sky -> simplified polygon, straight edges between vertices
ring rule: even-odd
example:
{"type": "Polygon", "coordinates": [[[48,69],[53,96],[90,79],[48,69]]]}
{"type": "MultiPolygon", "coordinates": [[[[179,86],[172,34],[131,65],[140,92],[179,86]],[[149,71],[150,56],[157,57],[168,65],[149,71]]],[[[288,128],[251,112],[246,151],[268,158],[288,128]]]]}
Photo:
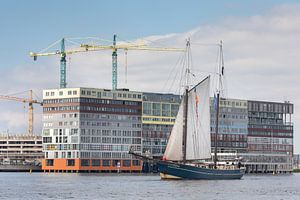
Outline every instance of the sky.
{"type": "MultiPolygon", "coordinates": [[[[300,16],[299,12],[300,2],[295,0],[258,0],[194,1],[164,0],[140,1],[134,0],[96,1],[44,1],[32,0],[22,1],[12,0],[8,1],[2,0],[0,4],[0,40],[2,48],[0,52],[0,94],[9,94],[21,97],[26,97],[27,93],[22,92],[30,89],[34,90],[35,98],[42,100],[41,90],[45,88],[57,88],[59,84],[59,58],[54,56],[40,58],[35,62],[27,55],[31,51],[40,51],[61,38],[96,37],[108,40],[112,40],[113,34],[117,34],[119,40],[134,41],[144,41],[151,46],[176,47],[184,47],[186,39],[190,38],[193,60],[192,69],[197,81],[209,74],[214,74],[216,66],[217,46],[206,44],[216,44],[223,39],[226,76],[227,96],[232,98],[277,101],[291,101],[295,107],[295,113],[292,117],[294,124],[295,146],[295,152],[300,153],[300,115],[296,112],[300,104],[300,72],[298,56],[300,49],[300,16]]],[[[120,51],[118,57],[119,64],[118,75],[119,87],[125,87],[139,91],[168,92],[178,92],[181,54],[168,52],[149,52],[129,51],[127,57],[127,78],[125,78],[125,57],[124,52],[120,51]]],[[[111,52],[104,51],[72,55],[67,58],[67,82],[69,87],[88,87],[111,88],[111,52]]],[[[27,106],[21,103],[2,101],[0,105],[0,132],[25,133],[27,126],[27,106]]],[[[35,105],[35,132],[41,132],[41,108],[35,105]]],[[[52,51],[59,49],[57,45],[52,51]]]]}

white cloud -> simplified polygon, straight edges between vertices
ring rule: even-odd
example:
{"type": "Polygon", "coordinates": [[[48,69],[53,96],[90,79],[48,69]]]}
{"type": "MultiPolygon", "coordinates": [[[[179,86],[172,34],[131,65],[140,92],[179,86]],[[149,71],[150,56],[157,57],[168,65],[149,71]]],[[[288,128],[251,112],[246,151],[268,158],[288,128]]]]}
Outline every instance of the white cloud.
{"type": "MultiPolygon", "coordinates": [[[[294,131],[295,137],[296,151],[300,153],[300,138],[299,134],[300,126],[300,114],[296,112],[300,104],[300,81],[299,77],[300,71],[298,55],[300,51],[300,12],[299,14],[300,4],[276,6],[267,13],[245,18],[226,18],[221,20],[216,24],[207,24],[188,31],[184,33],[172,34],[142,38],[155,46],[184,47],[186,38],[190,38],[192,44],[193,66],[195,74],[202,77],[210,72],[214,72],[216,65],[217,47],[196,44],[205,44],[218,43],[220,39],[224,41],[224,51],[228,90],[228,96],[237,98],[246,99],[278,101],[282,102],[288,100],[295,104],[295,112],[293,119],[295,126],[294,131]]],[[[119,61],[119,87],[127,87],[132,90],[165,92],[172,91],[177,91],[180,68],[178,61],[181,54],[168,52],[128,51],[128,81],[125,85],[125,59],[124,54],[121,50],[118,57],[119,61]],[[172,88],[172,81],[174,77],[178,78],[176,83],[172,88]],[[168,82],[169,73],[171,76],[168,82]]],[[[35,64],[29,63],[24,66],[19,66],[6,71],[7,76],[2,80],[1,93],[15,93],[12,91],[21,91],[27,89],[35,89],[40,90],[44,88],[58,87],[59,57],[40,60],[35,64]]],[[[71,61],[68,67],[68,82],[70,87],[84,86],[89,87],[111,88],[111,51],[84,53],[71,56],[71,61]]],[[[6,119],[4,113],[9,113],[9,109],[0,105],[2,112],[0,119],[3,123],[6,119]]],[[[9,125],[1,127],[4,131],[9,125]]],[[[16,121],[22,120],[18,116],[16,121]]],[[[20,127],[15,131],[21,131],[20,127]]],[[[26,130],[26,126],[21,129],[26,130]]]]}

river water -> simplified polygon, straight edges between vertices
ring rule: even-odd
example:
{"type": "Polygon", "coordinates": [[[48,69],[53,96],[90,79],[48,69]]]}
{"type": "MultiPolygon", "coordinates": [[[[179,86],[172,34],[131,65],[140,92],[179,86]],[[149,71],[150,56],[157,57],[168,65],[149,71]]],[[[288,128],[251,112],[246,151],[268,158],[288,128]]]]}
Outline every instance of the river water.
{"type": "Polygon", "coordinates": [[[137,175],[125,174],[121,175],[111,174],[85,174],[31,173],[0,173],[0,199],[82,199],[103,199],[108,200],[113,199],[120,200],[124,199],[137,200],[147,199],[156,200],[164,200],[169,199],[174,200],[178,199],[183,200],[187,199],[190,200],[219,200],[223,199],[234,200],[300,200],[300,174],[274,175],[245,175],[242,180],[215,180],[211,181],[201,180],[194,181],[188,180],[166,181],[162,181],[158,175],[137,175]]]}

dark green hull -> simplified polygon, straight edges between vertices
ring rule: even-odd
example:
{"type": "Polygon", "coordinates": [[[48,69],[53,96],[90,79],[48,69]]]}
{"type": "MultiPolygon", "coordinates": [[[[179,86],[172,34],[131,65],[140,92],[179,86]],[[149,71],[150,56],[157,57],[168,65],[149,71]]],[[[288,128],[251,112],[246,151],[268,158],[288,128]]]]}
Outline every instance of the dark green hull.
{"type": "Polygon", "coordinates": [[[165,161],[158,161],[157,163],[159,172],[165,174],[174,176],[183,179],[195,179],[212,180],[237,179],[241,179],[244,174],[245,170],[243,169],[215,169],[205,168],[194,166],[183,164],[179,164],[171,162],[165,161]]]}

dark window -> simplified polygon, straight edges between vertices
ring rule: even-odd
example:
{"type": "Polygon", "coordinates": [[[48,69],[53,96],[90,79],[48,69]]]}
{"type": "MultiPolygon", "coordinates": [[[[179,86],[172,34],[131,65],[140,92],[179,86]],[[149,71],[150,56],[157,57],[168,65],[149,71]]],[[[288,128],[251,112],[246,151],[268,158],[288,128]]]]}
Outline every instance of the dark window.
{"type": "Polygon", "coordinates": [[[118,160],[113,160],[113,166],[118,166],[118,162],[119,163],[121,162],[118,160]]]}
{"type": "Polygon", "coordinates": [[[53,166],[54,164],[54,160],[52,159],[47,159],[46,162],[46,166],[53,166]]]}
{"type": "Polygon", "coordinates": [[[52,137],[43,137],[43,143],[52,143],[52,137]]]}
{"type": "Polygon", "coordinates": [[[81,162],[81,166],[90,166],[90,160],[86,159],[82,159],[81,162]]]}
{"type": "Polygon", "coordinates": [[[92,160],[92,166],[100,166],[100,160],[92,160]]]}
{"type": "Polygon", "coordinates": [[[75,160],[73,159],[70,159],[66,160],[67,164],[66,162],[67,166],[75,166],[75,160]]]}
{"type": "Polygon", "coordinates": [[[131,160],[123,160],[123,166],[128,167],[132,166],[131,165],[131,160]]]}
{"type": "Polygon", "coordinates": [[[133,165],[134,166],[140,166],[140,160],[134,160],[132,161],[133,165]]]}
{"type": "Polygon", "coordinates": [[[103,160],[103,166],[110,166],[110,160],[103,160]]]}

